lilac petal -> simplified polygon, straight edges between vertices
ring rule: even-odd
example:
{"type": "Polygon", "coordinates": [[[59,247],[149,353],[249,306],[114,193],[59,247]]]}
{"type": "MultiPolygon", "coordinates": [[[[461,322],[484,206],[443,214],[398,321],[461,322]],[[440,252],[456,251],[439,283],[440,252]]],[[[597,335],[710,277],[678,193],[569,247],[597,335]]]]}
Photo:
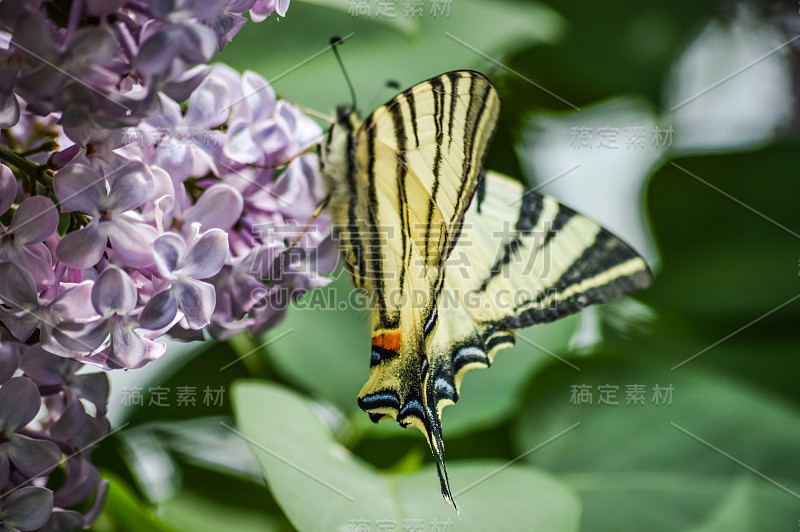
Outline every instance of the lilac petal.
{"type": "Polygon", "coordinates": [[[159,94],[158,98],[160,109],[159,113],[146,119],[146,123],[157,129],[159,134],[164,134],[168,130],[172,130],[182,123],[183,119],[181,108],[179,103],[163,94],[159,94]]]}
{"type": "Polygon", "coordinates": [[[93,403],[97,409],[98,415],[105,415],[109,391],[109,380],[108,375],[104,372],[91,373],[72,376],[71,388],[75,391],[77,395],[93,403]]]}
{"type": "Polygon", "coordinates": [[[64,510],[60,508],[54,508],[53,512],[44,526],[37,530],[37,532],[70,532],[84,528],[85,520],[83,515],[76,511],[68,510],[64,510]]]}
{"type": "Polygon", "coordinates": [[[277,0],[257,0],[250,10],[250,16],[252,21],[258,23],[266,19],[275,9],[277,0]]]}
{"type": "Polygon", "coordinates": [[[158,235],[158,231],[153,227],[144,223],[130,220],[126,215],[116,217],[108,234],[116,256],[124,265],[136,268],[143,268],[152,265],[154,260],[150,246],[158,235]]]}
{"type": "Polygon", "coordinates": [[[8,456],[4,444],[0,444],[0,486],[5,486],[8,481],[10,473],[10,464],[8,456]]]}
{"type": "Polygon", "coordinates": [[[87,280],[66,290],[57,296],[50,304],[48,308],[49,315],[53,322],[57,324],[64,321],[87,320],[97,315],[91,307],[92,306],[86,304],[90,299],[94,282],[87,280]]]}
{"type": "Polygon", "coordinates": [[[189,0],[182,3],[181,10],[190,12],[196,19],[205,21],[206,20],[214,18],[220,15],[230,2],[230,0],[189,0]]]}
{"type": "Polygon", "coordinates": [[[301,112],[297,107],[284,101],[278,102],[277,114],[289,124],[291,129],[291,136],[295,143],[304,146],[316,143],[320,141],[322,137],[322,131],[318,124],[309,117],[301,112]]]}
{"type": "MultiPolygon", "coordinates": [[[[5,341],[0,341],[0,386],[12,377],[19,365],[20,360],[18,343],[5,341]]],[[[0,486],[2,486],[3,482],[0,482],[0,486]]]]}
{"type": "MultiPolygon", "coordinates": [[[[83,429],[78,433],[72,442],[72,445],[80,449],[91,447],[100,440],[104,438],[110,431],[110,423],[106,417],[94,417],[88,416],[85,421],[83,429]]],[[[120,366],[114,366],[117,368],[120,366]]]]}
{"type": "Polygon", "coordinates": [[[72,442],[76,435],[80,433],[87,420],[93,419],[85,411],[82,402],[75,400],[70,400],[59,418],[53,424],[49,426],[50,436],[58,441],[68,442],[72,442]]]}
{"type": "MultiPolygon", "coordinates": [[[[290,131],[284,120],[276,120],[268,119],[255,124],[250,128],[253,135],[253,140],[258,146],[262,153],[274,155],[278,152],[287,149],[291,141],[290,131]]],[[[279,158],[284,160],[278,162],[285,162],[287,157],[280,155],[279,158]]]]}
{"type": "Polygon", "coordinates": [[[78,370],[82,365],[78,362],[54,355],[37,345],[28,348],[23,354],[20,368],[36,383],[41,386],[54,386],[63,384],[66,376],[78,370]]]}
{"type": "Polygon", "coordinates": [[[27,341],[36,329],[39,324],[39,318],[34,314],[29,311],[23,311],[16,314],[7,312],[0,310],[0,320],[17,340],[23,342],[27,341]]]}
{"type": "Polygon", "coordinates": [[[184,224],[190,225],[194,222],[199,222],[202,229],[218,228],[224,231],[231,229],[241,216],[244,202],[240,193],[230,185],[224,184],[216,184],[207,189],[194,205],[185,213],[183,218],[184,224]]]}
{"type": "Polygon", "coordinates": [[[94,307],[102,316],[108,316],[112,314],[126,315],[135,309],[137,298],[137,291],[133,280],[124,272],[118,268],[111,266],[102,272],[95,282],[91,292],[91,300],[94,307]]]}
{"type": "Polygon", "coordinates": [[[242,76],[242,90],[244,94],[247,105],[250,111],[250,116],[254,121],[270,117],[274,114],[276,99],[275,93],[270,84],[262,76],[250,71],[245,71],[242,76]]]}
{"type": "Polygon", "coordinates": [[[4,280],[0,288],[0,299],[10,306],[19,309],[31,306],[38,306],[38,295],[33,280],[27,272],[15,264],[6,262],[0,265],[0,279],[4,280]]]}
{"type": "Polygon", "coordinates": [[[185,118],[186,124],[191,127],[206,129],[211,129],[222,124],[227,120],[231,104],[228,88],[219,80],[208,76],[199,86],[190,97],[185,118]]]}
{"type": "Polygon", "coordinates": [[[21,249],[11,257],[11,260],[22,269],[30,274],[36,285],[37,291],[51,286],[55,280],[50,251],[44,243],[37,243],[35,244],[30,244],[21,249]]]}
{"type": "Polygon", "coordinates": [[[88,500],[97,487],[100,481],[100,475],[97,469],[86,460],[81,457],[75,457],[66,462],[66,483],[56,492],[54,502],[59,507],[65,508],[74,506],[88,500]]]}
{"type": "Polygon", "coordinates": [[[99,213],[98,206],[106,198],[106,179],[98,175],[91,167],[77,163],[66,167],[57,172],[53,179],[54,192],[59,201],[61,212],[78,211],[95,216],[99,213]]]}
{"type": "Polygon", "coordinates": [[[57,245],[56,252],[58,260],[72,268],[81,269],[92,267],[98,263],[106,250],[107,238],[106,227],[98,221],[94,220],[86,226],[74,232],[66,234],[57,245]]]}
{"type": "Polygon", "coordinates": [[[214,310],[216,296],[214,286],[205,282],[197,281],[184,280],[175,284],[176,297],[187,321],[191,329],[200,329],[204,327],[209,323],[214,310]]]}
{"type": "Polygon", "coordinates": [[[96,350],[105,342],[113,326],[114,319],[100,320],[86,324],[71,322],[63,322],[53,329],[53,337],[57,343],[67,349],[82,353],[87,353],[96,350]]]}
{"type": "Polygon", "coordinates": [[[33,478],[43,476],[48,474],[60,464],[62,453],[56,444],[50,441],[34,439],[14,433],[9,439],[7,448],[10,460],[25,476],[33,478]]]}
{"type": "Polygon", "coordinates": [[[205,279],[214,275],[219,272],[228,256],[228,242],[227,233],[219,229],[210,229],[200,236],[183,260],[179,271],[181,275],[196,279],[205,279]]]}
{"type": "Polygon", "coordinates": [[[174,233],[165,233],[157,238],[152,244],[152,248],[155,264],[162,276],[168,278],[172,278],[172,272],[178,268],[178,263],[180,259],[186,251],[186,245],[183,239],[178,235],[174,233]]]}
{"type": "Polygon", "coordinates": [[[51,200],[42,196],[34,196],[25,199],[19,206],[13,217],[9,230],[14,233],[16,240],[24,244],[44,241],[52,235],[58,224],[58,214],[51,200]]]}
{"type": "Polygon", "coordinates": [[[161,84],[162,92],[170,98],[176,101],[181,102],[189,98],[191,94],[207,75],[210,69],[207,65],[201,64],[187,70],[176,77],[169,80],[161,84]]]}
{"type": "Polygon", "coordinates": [[[40,398],[38,389],[32,380],[25,377],[13,377],[0,387],[0,432],[9,435],[26,426],[38,413],[40,406],[40,398]]]}
{"type": "Polygon", "coordinates": [[[140,317],[140,323],[142,327],[153,330],[157,330],[167,326],[173,321],[178,311],[178,305],[176,300],[173,296],[171,290],[166,290],[152,297],[145,306],[140,317]]]}
{"type": "Polygon", "coordinates": [[[135,368],[140,366],[147,353],[147,347],[143,338],[128,327],[118,326],[113,329],[111,335],[111,342],[113,353],[111,357],[123,367],[128,368],[135,368]]]}
{"type": "Polygon", "coordinates": [[[178,37],[181,41],[180,57],[184,61],[193,65],[207,62],[217,50],[217,37],[214,31],[207,26],[189,23],[172,25],[179,34],[178,37]]]}
{"type": "MultiPolygon", "coordinates": [[[[166,30],[162,30],[148,37],[141,45],[137,56],[135,62],[136,67],[139,72],[146,75],[155,75],[163,72],[169,68],[178,51],[179,44],[177,39],[166,30]]],[[[160,3],[156,2],[153,4],[157,5],[160,3]]]]}
{"type": "Polygon", "coordinates": [[[92,63],[98,65],[103,63],[113,56],[118,47],[114,35],[111,30],[106,27],[102,26],[100,27],[90,27],[84,28],[76,32],[69,43],[69,51],[73,61],[79,62],[88,65],[92,63]]]}
{"type": "Polygon", "coordinates": [[[285,17],[287,11],[290,3],[290,0],[277,0],[277,4],[275,9],[278,14],[282,17],[285,17]]]}
{"type": "Polygon", "coordinates": [[[142,163],[137,161],[132,161],[114,174],[114,180],[109,194],[104,206],[109,209],[119,212],[126,211],[137,207],[151,199],[155,190],[155,183],[153,177],[142,163]]]}
{"type": "Polygon", "coordinates": [[[223,150],[225,156],[237,162],[244,163],[252,163],[258,160],[263,153],[260,147],[254,141],[250,132],[250,124],[243,122],[236,122],[229,128],[226,141],[223,150]]]}
{"type": "Polygon", "coordinates": [[[0,128],[5,129],[11,128],[19,122],[20,114],[20,107],[19,102],[15,94],[11,93],[10,95],[3,97],[0,101],[0,128]]]}
{"type": "Polygon", "coordinates": [[[124,6],[125,0],[86,0],[85,5],[88,13],[93,16],[104,16],[113,13],[124,6]]]}
{"type": "MultiPolygon", "coordinates": [[[[83,516],[83,521],[85,527],[93,523],[99,516],[104,506],[109,486],[109,481],[104,479],[100,481],[96,491],[94,502],[91,509],[83,516]]],[[[67,528],[66,530],[73,530],[67,528]]]]}
{"type": "Polygon", "coordinates": [[[0,513],[0,520],[5,528],[24,532],[36,530],[43,526],[49,519],[53,509],[53,492],[43,487],[24,487],[15,491],[8,496],[0,513]]]}
{"type": "Polygon", "coordinates": [[[154,153],[153,163],[166,171],[174,182],[181,182],[187,179],[194,163],[192,146],[184,139],[170,137],[164,139],[158,146],[154,153]]]}
{"type": "Polygon", "coordinates": [[[12,171],[6,166],[0,163],[0,214],[5,213],[10,208],[13,203],[17,193],[17,183],[12,171]]]}

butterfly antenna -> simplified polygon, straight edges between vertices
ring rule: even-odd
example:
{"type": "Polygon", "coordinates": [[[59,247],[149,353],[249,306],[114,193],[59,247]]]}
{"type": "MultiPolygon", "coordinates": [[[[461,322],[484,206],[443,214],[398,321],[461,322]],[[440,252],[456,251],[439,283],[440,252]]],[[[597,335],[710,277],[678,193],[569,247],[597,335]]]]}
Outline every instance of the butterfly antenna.
{"type": "Polygon", "coordinates": [[[335,36],[330,38],[330,44],[344,76],[351,94],[352,104],[352,109],[356,110],[356,96],[353,85],[344,65],[339,53],[338,48],[344,42],[342,38],[335,36]]]}

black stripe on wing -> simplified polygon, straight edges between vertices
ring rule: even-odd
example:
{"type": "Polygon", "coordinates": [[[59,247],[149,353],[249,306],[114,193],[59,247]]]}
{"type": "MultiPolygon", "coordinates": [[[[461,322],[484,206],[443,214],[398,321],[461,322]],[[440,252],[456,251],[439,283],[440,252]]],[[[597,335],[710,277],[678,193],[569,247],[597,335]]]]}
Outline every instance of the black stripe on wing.
{"type": "Polygon", "coordinates": [[[492,266],[489,275],[482,280],[477,291],[481,292],[485,291],[490,281],[501,272],[504,266],[508,264],[513,256],[522,244],[522,237],[531,233],[532,229],[536,226],[543,211],[544,201],[544,197],[535,193],[528,193],[521,196],[521,203],[518,218],[514,228],[516,232],[510,240],[504,244],[502,253],[492,266]]]}

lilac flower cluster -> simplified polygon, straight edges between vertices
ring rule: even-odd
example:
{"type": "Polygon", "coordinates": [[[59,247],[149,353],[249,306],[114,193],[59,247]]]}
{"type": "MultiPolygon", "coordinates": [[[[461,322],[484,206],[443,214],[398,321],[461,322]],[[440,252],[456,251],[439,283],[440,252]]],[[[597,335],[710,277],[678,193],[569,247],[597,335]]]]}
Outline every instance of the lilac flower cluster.
{"type": "Polygon", "coordinates": [[[315,219],[315,231],[306,227],[324,193],[315,154],[305,151],[321,138],[321,129],[291,104],[277,99],[271,86],[257,74],[203,64],[241,28],[246,10],[255,22],[275,11],[284,16],[289,0],[80,0],[47,2],[0,2],[0,231],[0,528],[15,530],[72,530],[89,525],[102,505],[106,488],[89,459],[89,447],[109,432],[106,410],[108,380],[105,373],[77,373],[86,363],[105,369],[140,367],[165,353],[162,336],[201,339],[204,331],[221,340],[245,330],[260,334],[281,321],[289,301],[326,280],[317,276],[334,268],[337,252],[324,215],[315,219]],[[55,489],[48,477],[55,470],[64,478],[55,489]],[[78,504],[87,514],[73,511],[78,504]]]}
{"type": "Polygon", "coordinates": [[[71,127],[111,128],[134,125],[141,119],[159,113],[160,95],[164,94],[176,101],[184,101],[204,78],[208,68],[203,65],[238,32],[246,21],[243,14],[249,10],[252,20],[260,21],[276,10],[282,17],[287,11],[289,0],[80,0],[64,1],[25,0],[0,3],[0,128],[15,125],[25,109],[39,116],[60,112],[60,124],[71,127]]]}

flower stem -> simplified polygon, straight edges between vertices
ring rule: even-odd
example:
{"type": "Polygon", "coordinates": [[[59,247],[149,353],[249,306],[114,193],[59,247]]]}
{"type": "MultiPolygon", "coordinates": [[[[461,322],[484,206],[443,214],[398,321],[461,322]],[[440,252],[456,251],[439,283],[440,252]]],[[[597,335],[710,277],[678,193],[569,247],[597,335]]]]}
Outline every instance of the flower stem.
{"type": "Polygon", "coordinates": [[[25,185],[25,189],[32,195],[37,195],[35,184],[41,184],[45,189],[45,195],[49,195],[52,191],[52,176],[45,165],[34,163],[25,158],[24,156],[1,144],[0,145],[0,160],[4,161],[15,168],[20,173],[25,185]]]}

